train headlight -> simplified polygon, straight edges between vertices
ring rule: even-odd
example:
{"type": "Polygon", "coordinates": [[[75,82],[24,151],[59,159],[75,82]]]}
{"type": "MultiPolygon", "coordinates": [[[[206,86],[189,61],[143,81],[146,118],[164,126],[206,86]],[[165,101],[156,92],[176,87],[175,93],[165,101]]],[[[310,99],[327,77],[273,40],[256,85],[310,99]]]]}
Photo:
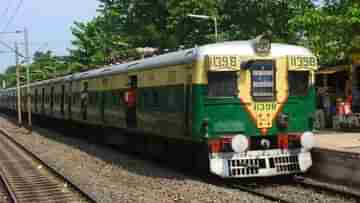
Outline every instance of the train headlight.
{"type": "Polygon", "coordinates": [[[311,132],[304,132],[301,137],[301,143],[302,147],[303,147],[307,150],[309,150],[316,146],[316,140],[314,134],[311,132]]]}
{"type": "Polygon", "coordinates": [[[245,136],[240,134],[235,136],[232,139],[231,144],[233,151],[234,151],[239,153],[244,152],[249,149],[249,139],[245,136]]]}

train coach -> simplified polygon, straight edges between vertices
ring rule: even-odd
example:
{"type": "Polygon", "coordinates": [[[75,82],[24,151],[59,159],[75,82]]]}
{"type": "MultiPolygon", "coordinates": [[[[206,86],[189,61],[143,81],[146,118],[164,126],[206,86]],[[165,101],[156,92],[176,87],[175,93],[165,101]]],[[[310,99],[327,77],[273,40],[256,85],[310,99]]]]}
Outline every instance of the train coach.
{"type": "MultiPolygon", "coordinates": [[[[173,160],[184,159],[198,168],[225,178],[261,177],[301,173],[311,168],[312,160],[310,151],[314,144],[313,125],[315,106],[314,72],[317,68],[316,57],[306,48],[292,45],[272,43],[266,35],[253,40],[216,43],[117,65],[34,83],[29,88],[32,102],[31,111],[34,116],[56,119],[60,126],[63,121],[112,129],[111,132],[99,136],[121,146],[130,146],[156,156],[170,155],[173,160]]],[[[3,89],[0,94],[1,108],[16,111],[16,88],[3,89]]],[[[23,107],[25,111],[26,87],[22,87],[23,107]]]]}

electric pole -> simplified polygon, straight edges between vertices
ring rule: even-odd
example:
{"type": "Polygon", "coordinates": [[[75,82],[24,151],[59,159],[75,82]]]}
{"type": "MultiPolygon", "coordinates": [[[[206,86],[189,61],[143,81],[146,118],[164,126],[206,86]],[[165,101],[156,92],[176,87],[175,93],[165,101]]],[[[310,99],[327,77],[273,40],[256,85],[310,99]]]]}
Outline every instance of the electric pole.
{"type": "Polygon", "coordinates": [[[16,42],[15,45],[15,49],[0,40],[0,44],[15,52],[16,58],[16,64],[17,86],[17,100],[18,108],[17,106],[18,114],[18,120],[20,125],[22,124],[21,111],[21,104],[20,75],[20,71],[19,56],[24,57],[26,66],[26,90],[25,94],[24,94],[27,101],[27,108],[25,103],[24,107],[28,110],[28,124],[31,132],[32,123],[31,114],[31,102],[30,81],[30,69],[29,71],[30,66],[29,45],[28,35],[28,31],[25,27],[23,31],[16,30],[18,31],[12,32],[0,32],[0,34],[12,34],[23,33],[24,35],[25,52],[25,56],[23,56],[18,50],[18,46],[16,42]]]}
{"type": "Polygon", "coordinates": [[[20,83],[20,67],[19,63],[18,46],[16,42],[15,43],[15,48],[16,66],[16,83],[17,89],[16,93],[17,103],[18,121],[19,125],[22,125],[22,119],[21,104],[21,100],[20,83]]]}
{"type": "Polygon", "coordinates": [[[32,126],[31,109],[31,100],[30,83],[30,62],[29,51],[29,47],[28,32],[26,28],[24,28],[24,36],[25,50],[25,54],[26,72],[26,77],[27,89],[26,93],[27,101],[28,119],[28,126],[30,129],[30,131],[32,126]]]}

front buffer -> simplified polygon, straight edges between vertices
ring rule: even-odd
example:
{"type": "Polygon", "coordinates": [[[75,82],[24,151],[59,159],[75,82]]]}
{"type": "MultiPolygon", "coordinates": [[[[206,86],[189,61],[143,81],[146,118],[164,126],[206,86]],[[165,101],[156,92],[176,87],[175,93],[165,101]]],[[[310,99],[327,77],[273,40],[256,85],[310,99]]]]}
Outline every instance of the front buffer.
{"type": "Polygon", "coordinates": [[[312,160],[310,150],[315,145],[315,139],[313,133],[309,132],[305,132],[299,137],[301,144],[301,148],[291,149],[287,149],[281,148],[277,149],[257,150],[246,151],[249,146],[245,140],[246,136],[241,135],[237,135],[231,138],[223,139],[219,143],[219,138],[216,142],[212,141],[209,141],[209,158],[210,172],[224,178],[236,178],[259,177],[263,177],[294,174],[304,173],[312,166],[312,160]],[[232,152],[222,152],[221,147],[227,144],[231,145],[232,152]]]}

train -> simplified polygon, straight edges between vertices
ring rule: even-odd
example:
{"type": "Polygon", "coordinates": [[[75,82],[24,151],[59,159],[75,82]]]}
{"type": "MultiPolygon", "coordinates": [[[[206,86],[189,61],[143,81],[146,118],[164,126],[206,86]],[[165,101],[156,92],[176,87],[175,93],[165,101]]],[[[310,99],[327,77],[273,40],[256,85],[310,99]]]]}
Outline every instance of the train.
{"type": "MultiPolygon", "coordinates": [[[[127,146],[158,157],[167,156],[173,161],[183,161],[195,168],[222,178],[243,178],[276,176],[297,174],[306,172],[312,165],[311,149],[315,146],[316,142],[313,130],[315,103],[314,73],[317,69],[317,58],[309,49],[300,46],[271,42],[271,37],[263,35],[254,39],[239,41],[220,42],[172,52],[115,65],[47,80],[35,82],[20,88],[21,105],[23,112],[27,111],[27,96],[31,97],[31,114],[44,120],[55,119],[58,126],[66,122],[92,127],[111,129],[102,135],[94,135],[120,146],[127,146]]],[[[0,90],[0,107],[4,110],[17,111],[17,89],[13,87],[0,90]]]]}

